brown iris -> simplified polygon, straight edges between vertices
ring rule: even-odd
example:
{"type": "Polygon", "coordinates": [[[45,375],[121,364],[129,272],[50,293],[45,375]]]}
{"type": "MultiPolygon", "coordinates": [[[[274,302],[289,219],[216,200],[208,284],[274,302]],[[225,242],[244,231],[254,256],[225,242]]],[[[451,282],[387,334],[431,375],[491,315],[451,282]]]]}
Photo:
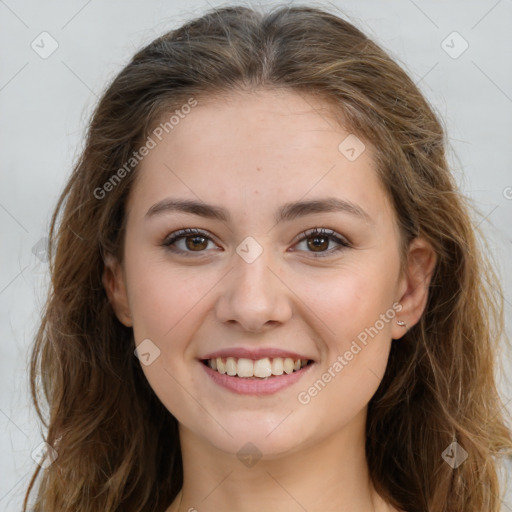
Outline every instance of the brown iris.
{"type": "MultiPolygon", "coordinates": [[[[308,238],[307,244],[309,248],[312,249],[321,249],[319,250],[327,249],[329,244],[329,238],[326,236],[316,236],[308,238]]],[[[315,252],[320,252],[318,251],[312,251],[315,252]]]]}
{"type": "Polygon", "coordinates": [[[206,248],[208,244],[208,239],[205,237],[199,235],[196,235],[192,236],[186,237],[186,244],[187,248],[193,251],[199,250],[198,251],[202,250],[206,248]]]}

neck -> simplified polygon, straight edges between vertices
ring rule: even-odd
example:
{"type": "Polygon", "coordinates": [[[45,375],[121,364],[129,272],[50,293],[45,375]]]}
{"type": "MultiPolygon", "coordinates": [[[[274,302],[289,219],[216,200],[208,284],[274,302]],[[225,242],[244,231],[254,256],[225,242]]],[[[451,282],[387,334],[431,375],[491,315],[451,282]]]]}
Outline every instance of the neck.
{"type": "Polygon", "coordinates": [[[382,512],[390,510],[376,493],[370,480],[365,454],[365,431],[366,409],[350,425],[326,438],[285,455],[268,458],[264,456],[256,462],[245,464],[235,455],[219,450],[180,425],[180,435],[184,472],[184,483],[182,491],[167,512],[185,512],[189,511],[212,512],[220,510],[243,512],[259,512],[266,509],[275,512],[326,510],[336,510],[342,512],[382,512]]]}

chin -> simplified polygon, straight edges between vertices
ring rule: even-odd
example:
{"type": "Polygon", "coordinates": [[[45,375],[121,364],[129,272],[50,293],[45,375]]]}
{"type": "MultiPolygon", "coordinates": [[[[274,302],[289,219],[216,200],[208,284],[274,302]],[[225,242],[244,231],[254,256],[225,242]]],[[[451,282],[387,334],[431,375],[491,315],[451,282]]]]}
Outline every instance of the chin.
{"type": "Polygon", "coordinates": [[[206,431],[199,431],[195,428],[191,429],[194,434],[221,451],[235,455],[239,458],[245,454],[260,458],[273,459],[291,454],[305,446],[315,443],[314,438],[318,436],[319,431],[318,426],[309,425],[293,411],[280,412],[280,414],[264,414],[262,410],[244,413],[244,418],[240,420],[240,413],[233,413],[233,422],[228,418],[223,422],[221,427],[206,431]]]}

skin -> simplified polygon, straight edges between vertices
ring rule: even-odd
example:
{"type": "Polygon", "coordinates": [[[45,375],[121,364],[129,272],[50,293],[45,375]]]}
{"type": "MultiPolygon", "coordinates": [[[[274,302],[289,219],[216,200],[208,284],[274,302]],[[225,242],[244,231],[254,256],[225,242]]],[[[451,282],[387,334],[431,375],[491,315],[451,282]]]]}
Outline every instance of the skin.
{"type": "Polygon", "coordinates": [[[334,121],[326,104],[294,92],[260,90],[204,99],[143,159],[137,181],[129,197],[123,264],[108,258],[103,281],[119,321],[133,328],[136,344],[149,337],[161,354],[143,370],[154,392],[179,422],[185,486],[167,511],[320,511],[381,512],[395,510],[377,495],[370,480],[364,450],[367,407],[384,374],[392,341],[397,344],[407,329],[395,323],[398,318],[410,327],[418,321],[426,304],[429,278],[436,260],[429,243],[419,238],[410,244],[405,272],[401,272],[397,223],[389,201],[375,171],[370,143],[356,161],[349,161],[337,148],[349,133],[334,121]],[[238,395],[213,383],[198,358],[214,350],[233,347],[279,347],[303,354],[316,361],[305,377],[277,393],[262,397],[238,395]],[[307,390],[359,336],[395,303],[403,307],[308,404],[299,403],[298,394],[307,390]],[[319,212],[276,224],[273,215],[284,203],[330,196],[350,201],[366,211],[367,220],[348,212],[319,212]],[[149,207],[167,197],[197,200],[227,208],[232,218],[227,222],[172,210],[145,219],[149,207]],[[296,238],[314,227],[330,229],[350,241],[350,246],[334,251],[340,245],[333,240],[319,250],[296,238]],[[185,254],[172,253],[163,244],[170,234],[184,228],[198,228],[212,236],[194,252],[193,236],[175,243],[185,254]],[[249,264],[235,250],[247,236],[252,236],[264,251],[249,264]],[[241,462],[236,453],[250,441],[262,456],[251,468],[241,462]]]}

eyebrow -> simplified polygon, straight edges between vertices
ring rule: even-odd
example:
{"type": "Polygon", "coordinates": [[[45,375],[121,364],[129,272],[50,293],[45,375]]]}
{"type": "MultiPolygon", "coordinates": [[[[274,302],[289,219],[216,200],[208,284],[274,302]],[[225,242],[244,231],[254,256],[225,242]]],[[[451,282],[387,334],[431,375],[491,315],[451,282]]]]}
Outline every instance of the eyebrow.
{"type": "MultiPolygon", "coordinates": [[[[274,220],[276,224],[286,221],[291,221],[297,218],[316,213],[335,212],[347,213],[358,217],[367,222],[371,222],[370,216],[359,206],[349,201],[343,199],[332,197],[328,197],[319,199],[289,202],[281,206],[276,213],[274,220]]],[[[225,222],[229,222],[231,218],[229,211],[221,206],[217,206],[194,200],[166,198],[156,203],[150,207],[145,216],[146,219],[151,218],[159,214],[167,212],[180,212],[187,213],[225,222]]]]}

